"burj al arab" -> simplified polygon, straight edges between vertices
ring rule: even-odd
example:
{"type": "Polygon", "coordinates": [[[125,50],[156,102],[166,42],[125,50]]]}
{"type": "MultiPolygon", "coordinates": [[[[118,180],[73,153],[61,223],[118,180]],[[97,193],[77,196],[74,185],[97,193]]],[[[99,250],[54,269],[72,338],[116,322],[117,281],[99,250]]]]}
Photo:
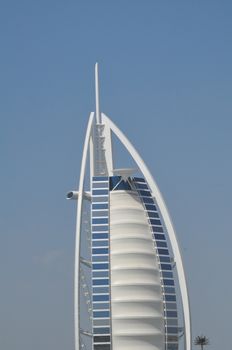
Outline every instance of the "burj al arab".
{"type": "MultiPolygon", "coordinates": [[[[150,171],[137,151],[125,135],[108,116],[101,112],[99,98],[98,64],[95,64],[95,83],[96,111],[90,114],[84,143],[78,189],[68,193],[66,198],[77,200],[75,259],[74,301],[75,331],[75,350],[191,350],[191,329],[189,299],[183,263],[174,227],[164,200],[150,171]],[[134,164],[133,168],[128,162],[128,167],[116,166],[116,148],[113,143],[117,143],[134,164]]],[[[141,138],[145,137],[141,131],[141,138]]]]}

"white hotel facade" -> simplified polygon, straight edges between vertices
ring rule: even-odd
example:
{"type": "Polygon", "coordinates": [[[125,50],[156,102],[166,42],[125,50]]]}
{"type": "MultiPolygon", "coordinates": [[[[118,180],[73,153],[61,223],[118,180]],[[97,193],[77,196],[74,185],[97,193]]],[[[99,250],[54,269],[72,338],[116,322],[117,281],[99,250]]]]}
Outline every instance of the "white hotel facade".
{"type": "Polygon", "coordinates": [[[189,301],[183,264],[174,228],[165,203],[155,181],[141,157],[124,134],[119,129],[106,115],[100,112],[98,78],[98,64],[95,69],[96,111],[90,114],[85,138],[78,191],[68,192],[67,199],[77,199],[77,214],[75,264],[75,350],[178,350],[181,336],[185,350],[191,350],[191,331],[189,301]],[[112,148],[112,135],[115,135],[132,157],[136,165],[136,169],[115,169],[112,148]]]}

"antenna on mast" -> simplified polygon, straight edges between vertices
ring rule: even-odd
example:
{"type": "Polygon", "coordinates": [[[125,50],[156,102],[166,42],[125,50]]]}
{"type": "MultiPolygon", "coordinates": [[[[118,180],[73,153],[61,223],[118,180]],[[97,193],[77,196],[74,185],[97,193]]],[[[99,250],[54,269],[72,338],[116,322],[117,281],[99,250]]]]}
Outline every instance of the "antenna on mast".
{"type": "Polygon", "coordinates": [[[95,93],[96,109],[96,120],[97,124],[101,124],[101,116],[100,112],[99,95],[99,85],[98,68],[98,63],[96,63],[95,66],[95,93]]]}

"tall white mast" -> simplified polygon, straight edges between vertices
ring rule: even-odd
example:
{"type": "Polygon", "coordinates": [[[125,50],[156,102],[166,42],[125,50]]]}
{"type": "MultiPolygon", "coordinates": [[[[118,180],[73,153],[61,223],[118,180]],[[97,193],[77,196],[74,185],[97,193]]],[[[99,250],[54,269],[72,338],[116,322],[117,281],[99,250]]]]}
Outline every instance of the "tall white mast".
{"type": "Polygon", "coordinates": [[[97,124],[101,124],[101,115],[100,111],[99,94],[99,85],[98,68],[98,63],[96,63],[95,66],[95,93],[96,109],[96,120],[97,124]]]}

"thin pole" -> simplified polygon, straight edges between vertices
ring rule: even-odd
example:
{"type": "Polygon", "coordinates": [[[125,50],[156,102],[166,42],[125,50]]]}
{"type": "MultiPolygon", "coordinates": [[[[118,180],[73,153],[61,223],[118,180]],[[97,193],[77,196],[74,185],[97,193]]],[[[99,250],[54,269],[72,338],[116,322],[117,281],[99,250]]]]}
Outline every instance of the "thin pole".
{"type": "Polygon", "coordinates": [[[95,93],[96,109],[96,120],[98,124],[101,124],[101,116],[100,111],[99,94],[99,85],[98,68],[98,63],[96,63],[95,66],[95,93]]]}

